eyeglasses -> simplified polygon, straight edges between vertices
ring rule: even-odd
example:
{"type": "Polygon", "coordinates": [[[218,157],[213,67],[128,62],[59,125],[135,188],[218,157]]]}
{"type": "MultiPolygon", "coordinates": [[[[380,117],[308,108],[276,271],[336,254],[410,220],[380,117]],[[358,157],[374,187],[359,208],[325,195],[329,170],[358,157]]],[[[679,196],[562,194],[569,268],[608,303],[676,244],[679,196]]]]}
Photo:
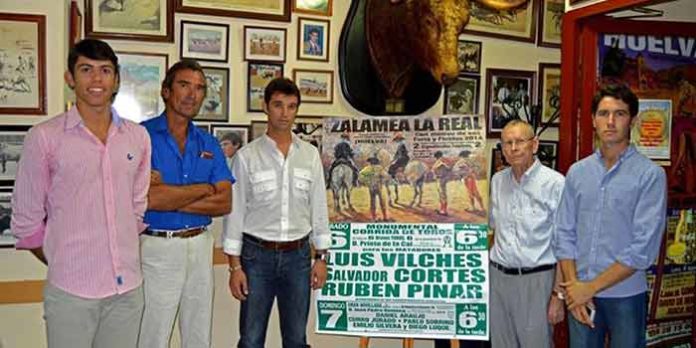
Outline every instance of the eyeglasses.
{"type": "Polygon", "coordinates": [[[506,148],[512,148],[514,144],[515,147],[519,147],[527,142],[528,142],[534,139],[535,138],[530,138],[528,139],[519,139],[507,141],[502,142],[502,146],[506,148]]]}

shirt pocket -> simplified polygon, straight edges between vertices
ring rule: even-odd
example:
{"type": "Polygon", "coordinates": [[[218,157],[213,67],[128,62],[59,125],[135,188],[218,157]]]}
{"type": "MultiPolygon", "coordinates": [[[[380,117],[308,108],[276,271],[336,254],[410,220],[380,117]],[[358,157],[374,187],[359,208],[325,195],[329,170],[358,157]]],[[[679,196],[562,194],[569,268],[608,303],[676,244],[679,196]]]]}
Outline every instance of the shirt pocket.
{"type": "Polygon", "coordinates": [[[293,172],[293,180],[294,194],[303,199],[309,200],[309,195],[312,185],[313,179],[311,171],[307,169],[299,168],[295,168],[293,172]]]}
{"type": "Polygon", "coordinates": [[[277,190],[278,186],[277,182],[276,173],[270,169],[266,171],[260,171],[252,174],[250,177],[251,186],[254,197],[258,200],[265,201],[272,199],[277,190]]]}
{"type": "Polygon", "coordinates": [[[204,158],[200,158],[200,157],[195,160],[197,161],[191,182],[194,183],[209,183],[212,173],[214,164],[214,159],[204,158]]]}

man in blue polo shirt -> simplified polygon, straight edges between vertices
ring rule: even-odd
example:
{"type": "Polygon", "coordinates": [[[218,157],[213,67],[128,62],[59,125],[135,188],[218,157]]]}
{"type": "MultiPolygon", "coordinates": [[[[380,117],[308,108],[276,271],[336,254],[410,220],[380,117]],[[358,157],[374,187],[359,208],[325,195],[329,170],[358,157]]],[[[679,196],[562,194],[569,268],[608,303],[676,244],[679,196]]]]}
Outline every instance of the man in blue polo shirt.
{"type": "Polygon", "coordinates": [[[141,238],[141,253],[144,282],[145,305],[139,341],[139,348],[168,348],[175,317],[178,311],[183,348],[211,347],[212,305],[214,283],[212,265],[213,235],[205,230],[211,222],[211,217],[228,214],[231,210],[231,185],[234,181],[217,140],[193,125],[192,120],[198,113],[206,93],[206,79],[201,67],[195,60],[182,60],[169,69],[162,84],[161,95],[166,105],[164,113],[158,117],[143,123],[150,135],[152,146],[152,176],[145,222],[150,225],[141,238]]]}

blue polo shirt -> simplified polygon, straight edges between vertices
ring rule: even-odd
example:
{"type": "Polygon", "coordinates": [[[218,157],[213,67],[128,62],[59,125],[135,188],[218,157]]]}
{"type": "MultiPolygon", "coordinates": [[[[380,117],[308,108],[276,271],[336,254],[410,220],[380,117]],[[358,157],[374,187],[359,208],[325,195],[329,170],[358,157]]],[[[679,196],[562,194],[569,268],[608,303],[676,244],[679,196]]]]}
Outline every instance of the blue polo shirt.
{"type": "MultiPolygon", "coordinates": [[[[183,155],[179,150],[177,143],[168,130],[166,117],[163,112],[160,116],[142,123],[150,135],[152,147],[152,170],[160,172],[164,184],[177,185],[187,185],[204,183],[215,184],[221,181],[229,181],[234,184],[235,179],[230,172],[218,141],[210,134],[202,131],[191,122],[189,122],[186,142],[183,155]]],[[[173,211],[161,211],[147,210],[144,219],[151,229],[175,230],[200,227],[209,225],[212,221],[211,216],[173,211]]]]}

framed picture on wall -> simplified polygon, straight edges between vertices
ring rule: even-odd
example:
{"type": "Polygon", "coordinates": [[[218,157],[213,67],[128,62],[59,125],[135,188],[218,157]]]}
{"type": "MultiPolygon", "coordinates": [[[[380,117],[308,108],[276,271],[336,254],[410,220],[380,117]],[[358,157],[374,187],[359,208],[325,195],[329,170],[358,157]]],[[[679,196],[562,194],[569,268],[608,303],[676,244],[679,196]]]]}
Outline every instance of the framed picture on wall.
{"type": "Polygon", "coordinates": [[[46,106],[45,37],[46,17],[41,15],[32,15],[5,13],[0,13],[0,63],[3,67],[0,71],[0,96],[0,114],[25,114],[46,115],[46,106]]]}
{"type": "Polygon", "coordinates": [[[492,180],[493,175],[498,172],[508,167],[510,165],[506,161],[504,157],[503,153],[501,149],[500,143],[499,143],[491,149],[491,160],[490,179],[492,180]]]}
{"type": "Polygon", "coordinates": [[[303,104],[304,103],[324,103],[331,104],[333,101],[333,71],[325,70],[293,69],[293,79],[299,88],[303,104]]]}
{"type": "Polygon", "coordinates": [[[207,87],[207,92],[198,114],[194,119],[198,121],[228,122],[229,118],[229,108],[230,94],[229,87],[230,83],[229,78],[229,68],[203,67],[205,75],[207,87]]]}
{"type": "Polygon", "coordinates": [[[85,0],[85,31],[87,37],[107,39],[174,42],[173,34],[174,12],[172,0],[141,0],[137,1],[117,0],[85,0]]]}
{"type": "Polygon", "coordinates": [[[313,145],[318,148],[320,153],[322,149],[321,145],[323,138],[323,119],[319,117],[298,116],[295,120],[293,129],[293,133],[303,140],[313,145]]]}
{"type": "Polygon", "coordinates": [[[265,88],[268,83],[275,78],[283,76],[283,65],[259,62],[248,62],[248,68],[247,81],[248,85],[247,92],[247,111],[252,112],[263,112],[263,101],[265,88]]]}
{"type": "Polygon", "coordinates": [[[477,41],[461,40],[458,40],[458,59],[459,69],[461,73],[480,74],[481,66],[482,47],[482,43],[477,41]]]}
{"type": "Polygon", "coordinates": [[[329,61],[330,36],[330,22],[326,20],[322,20],[302,17],[298,18],[298,30],[299,36],[297,54],[298,60],[329,61]]]}
{"type": "Polygon", "coordinates": [[[478,107],[480,84],[480,77],[475,75],[460,75],[455,83],[449,86],[445,87],[445,91],[444,114],[478,114],[478,107]]]}
{"type": "Polygon", "coordinates": [[[232,158],[236,153],[237,151],[248,143],[250,135],[250,126],[246,125],[212,125],[212,134],[218,141],[221,147],[223,153],[230,164],[232,158]]]}
{"type": "Polygon", "coordinates": [[[216,24],[187,21],[181,21],[181,25],[180,52],[181,58],[188,58],[205,61],[220,62],[227,62],[228,58],[229,36],[229,26],[224,24],[216,24]]]}
{"type": "Polygon", "coordinates": [[[250,131],[250,137],[249,141],[251,141],[259,137],[265,133],[267,128],[267,121],[253,121],[251,122],[250,131]]]}
{"type": "Polygon", "coordinates": [[[560,124],[560,112],[561,70],[560,64],[544,63],[539,63],[539,94],[541,101],[540,125],[559,126],[560,124]]]}
{"type": "Polygon", "coordinates": [[[498,138],[503,128],[510,120],[517,119],[521,119],[531,123],[531,116],[529,108],[535,99],[535,85],[536,73],[533,71],[527,71],[500,69],[486,69],[486,97],[487,133],[488,137],[494,138],[498,138]]]}
{"type": "Polygon", "coordinates": [[[68,38],[69,48],[75,47],[73,46],[82,39],[82,15],[79,9],[79,7],[76,1],[72,1],[70,7],[69,30],[69,40],[68,38]]]}
{"type": "Polygon", "coordinates": [[[194,122],[194,125],[202,131],[207,132],[205,133],[210,133],[210,125],[208,124],[206,124],[194,122]]]}
{"type": "Polygon", "coordinates": [[[560,48],[561,44],[561,29],[562,19],[565,9],[565,5],[564,0],[541,0],[539,8],[539,26],[537,44],[540,46],[556,48],[560,48]]]}
{"type": "Polygon", "coordinates": [[[333,0],[293,0],[293,12],[312,14],[314,15],[331,16],[332,14],[332,4],[333,0]]]}
{"type": "Polygon", "coordinates": [[[251,26],[244,26],[244,60],[256,60],[278,62],[285,62],[286,58],[286,29],[280,28],[257,27],[251,26]]]}
{"type": "Polygon", "coordinates": [[[538,149],[536,154],[541,163],[552,169],[558,169],[557,152],[558,154],[558,141],[554,141],[540,140],[538,149]]]}
{"type": "Polygon", "coordinates": [[[15,245],[17,240],[11,233],[11,219],[12,211],[11,202],[12,194],[11,189],[0,189],[0,248],[13,248],[15,245]]]}
{"type": "Polygon", "coordinates": [[[499,38],[527,42],[534,42],[535,38],[535,28],[536,12],[535,7],[538,1],[530,0],[526,6],[515,10],[500,12],[491,10],[480,4],[474,1],[471,2],[471,15],[470,20],[463,32],[469,34],[499,38]]]}
{"type": "Polygon", "coordinates": [[[120,116],[138,123],[159,116],[164,110],[164,103],[160,97],[161,83],[164,79],[168,65],[168,58],[167,54],[134,52],[116,52],[120,67],[120,80],[119,91],[113,104],[120,116]]]}
{"type": "Polygon", "coordinates": [[[176,0],[176,11],[181,12],[224,17],[236,17],[289,22],[291,18],[290,3],[291,0],[176,0]]]}
{"type": "Polygon", "coordinates": [[[0,157],[0,186],[5,187],[13,186],[17,172],[17,168],[23,148],[24,139],[30,127],[31,126],[2,126],[0,129],[0,150],[2,154],[0,157]]]}

